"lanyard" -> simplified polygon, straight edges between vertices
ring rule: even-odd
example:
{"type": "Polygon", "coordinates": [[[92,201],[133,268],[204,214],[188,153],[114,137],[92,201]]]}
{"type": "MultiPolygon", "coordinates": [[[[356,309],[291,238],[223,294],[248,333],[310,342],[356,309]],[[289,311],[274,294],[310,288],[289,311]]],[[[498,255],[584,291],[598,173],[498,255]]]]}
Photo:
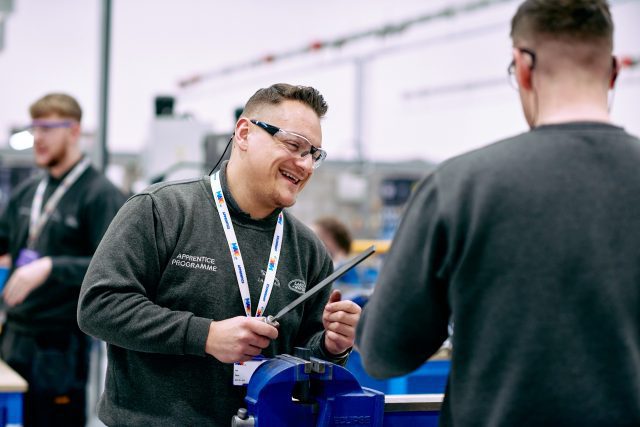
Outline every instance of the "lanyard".
{"type": "Polygon", "coordinates": [[[41,180],[37,188],[32,204],[30,218],[28,242],[28,248],[33,249],[42,229],[55,209],[60,200],[71,186],[76,182],[79,177],[90,165],[90,159],[84,158],[81,162],[77,164],[61,183],[48,200],[41,213],[43,198],[49,179],[48,175],[41,180]]]}
{"type": "MultiPolygon", "coordinates": [[[[251,299],[243,261],[229,211],[223,194],[218,171],[210,177],[211,186],[215,202],[228,244],[234,267],[236,276],[246,315],[251,318],[251,299]]],[[[266,306],[269,300],[275,279],[283,237],[283,214],[281,211],[278,217],[265,276],[256,313],[256,317],[260,317],[264,314],[266,306]]]]}

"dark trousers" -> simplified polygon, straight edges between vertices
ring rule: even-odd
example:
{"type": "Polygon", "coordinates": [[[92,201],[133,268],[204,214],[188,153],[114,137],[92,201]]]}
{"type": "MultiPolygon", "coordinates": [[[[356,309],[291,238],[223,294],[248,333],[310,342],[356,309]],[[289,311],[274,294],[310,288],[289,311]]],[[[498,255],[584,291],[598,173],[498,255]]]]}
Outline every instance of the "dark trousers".
{"type": "Polygon", "coordinates": [[[7,322],[0,337],[0,357],[26,380],[29,388],[24,397],[24,427],[54,427],[59,426],[84,427],[86,422],[86,386],[89,368],[90,339],[78,330],[67,332],[50,332],[33,335],[17,331],[7,322]]]}

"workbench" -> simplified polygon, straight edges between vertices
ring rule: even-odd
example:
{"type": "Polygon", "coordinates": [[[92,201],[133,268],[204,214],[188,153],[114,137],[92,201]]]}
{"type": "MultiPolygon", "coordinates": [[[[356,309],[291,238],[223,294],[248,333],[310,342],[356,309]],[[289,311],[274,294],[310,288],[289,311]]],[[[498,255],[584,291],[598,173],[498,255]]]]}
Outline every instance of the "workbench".
{"type": "Polygon", "coordinates": [[[0,427],[22,427],[23,423],[23,394],[27,391],[28,387],[27,382],[4,362],[0,359],[0,427]]]}

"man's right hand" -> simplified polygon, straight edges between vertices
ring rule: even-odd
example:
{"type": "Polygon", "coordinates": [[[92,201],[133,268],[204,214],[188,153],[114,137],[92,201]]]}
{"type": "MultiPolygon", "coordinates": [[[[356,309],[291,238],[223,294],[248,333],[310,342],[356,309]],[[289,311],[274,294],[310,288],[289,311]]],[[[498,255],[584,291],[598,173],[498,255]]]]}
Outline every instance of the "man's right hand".
{"type": "Polygon", "coordinates": [[[0,267],[10,268],[11,266],[11,255],[7,253],[7,254],[0,255],[0,267]]]}
{"type": "Polygon", "coordinates": [[[247,361],[260,354],[262,350],[268,346],[270,341],[278,337],[278,329],[268,324],[260,319],[243,316],[239,316],[221,321],[213,321],[211,322],[205,348],[206,353],[210,354],[223,363],[230,363],[247,361]]]}

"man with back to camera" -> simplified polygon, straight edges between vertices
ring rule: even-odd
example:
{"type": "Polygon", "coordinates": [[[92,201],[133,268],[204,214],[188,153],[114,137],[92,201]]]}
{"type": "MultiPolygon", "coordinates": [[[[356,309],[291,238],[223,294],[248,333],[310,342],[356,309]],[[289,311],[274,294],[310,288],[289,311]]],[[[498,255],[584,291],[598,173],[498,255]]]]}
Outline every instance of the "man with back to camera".
{"type": "Polygon", "coordinates": [[[531,131],[444,162],[423,180],[416,190],[389,253],[374,294],[365,309],[357,331],[357,342],[366,371],[379,378],[406,374],[423,364],[447,336],[447,321],[452,314],[455,327],[451,370],[440,420],[440,425],[541,426],[609,426],[640,425],[640,201],[640,141],[609,121],[607,94],[614,87],[618,66],[612,55],[613,25],[607,2],[599,0],[526,0],[512,19],[513,61],[509,69],[517,80],[523,110],[531,131]]]}
{"type": "Polygon", "coordinates": [[[83,331],[109,342],[106,388],[99,404],[99,418],[108,425],[171,425],[228,426],[238,409],[244,406],[245,385],[233,385],[234,372],[242,368],[233,362],[247,362],[260,354],[268,357],[293,351],[294,346],[308,346],[314,356],[343,364],[353,344],[360,308],[350,301],[343,301],[327,288],[279,320],[278,329],[256,318],[277,312],[332,272],[332,261],[315,234],[284,209],[294,204],[298,195],[327,154],[321,149],[321,119],[328,107],[316,88],[278,84],[258,90],[248,101],[236,124],[231,159],[210,177],[155,185],[128,200],[107,232],[84,279],[78,310],[78,321],[83,331]]]}
{"type": "Polygon", "coordinates": [[[81,108],[75,99],[66,94],[51,93],[36,101],[30,108],[32,122],[30,127],[34,138],[34,162],[46,172],[31,178],[15,189],[0,220],[0,254],[13,261],[11,273],[2,293],[7,315],[0,339],[0,356],[27,381],[29,388],[24,399],[24,426],[84,426],[86,421],[85,406],[85,391],[88,374],[90,339],[79,330],[76,320],[77,301],[81,284],[91,258],[110,222],[126,198],[105,176],[94,169],[79,148],[81,108]]]}

